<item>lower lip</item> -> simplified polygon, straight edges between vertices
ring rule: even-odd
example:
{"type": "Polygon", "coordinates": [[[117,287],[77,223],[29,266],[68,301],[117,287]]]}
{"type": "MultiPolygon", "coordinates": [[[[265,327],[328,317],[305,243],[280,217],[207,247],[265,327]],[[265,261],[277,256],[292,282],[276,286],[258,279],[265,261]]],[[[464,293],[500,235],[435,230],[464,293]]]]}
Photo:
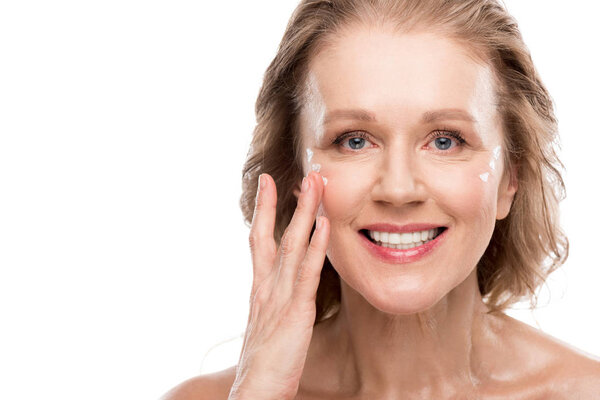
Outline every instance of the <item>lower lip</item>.
{"type": "Polygon", "coordinates": [[[447,235],[449,228],[446,228],[443,232],[434,239],[426,243],[416,247],[408,249],[395,249],[379,246],[372,242],[364,235],[360,233],[359,234],[365,247],[376,257],[387,263],[401,264],[414,262],[423,258],[430,253],[443,242],[447,235]]]}

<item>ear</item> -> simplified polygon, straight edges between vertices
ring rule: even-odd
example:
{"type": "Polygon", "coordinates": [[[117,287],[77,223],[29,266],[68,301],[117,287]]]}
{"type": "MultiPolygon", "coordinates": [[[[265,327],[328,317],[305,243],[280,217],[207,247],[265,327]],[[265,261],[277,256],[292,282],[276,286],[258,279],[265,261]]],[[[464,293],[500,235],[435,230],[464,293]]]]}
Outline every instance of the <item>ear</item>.
{"type": "Polygon", "coordinates": [[[514,164],[509,170],[505,170],[498,189],[497,208],[497,212],[496,219],[499,220],[506,218],[509,213],[516,192],[518,188],[518,165],[514,164]]]}

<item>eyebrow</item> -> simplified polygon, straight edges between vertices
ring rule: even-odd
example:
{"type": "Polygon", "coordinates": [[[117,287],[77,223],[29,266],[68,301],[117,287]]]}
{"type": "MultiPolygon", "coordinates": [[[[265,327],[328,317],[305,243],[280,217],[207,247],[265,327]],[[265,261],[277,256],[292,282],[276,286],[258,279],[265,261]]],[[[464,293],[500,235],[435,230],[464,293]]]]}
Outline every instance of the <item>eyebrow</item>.
{"type": "Polygon", "coordinates": [[[342,109],[332,111],[325,116],[323,124],[327,124],[337,119],[351,119],[364,121],[371,122],[375,122],[376,118],[374,114],[368,111],[361,109],[342,109]]]}
{"type": "Polygon", "coordinates": [[[449,108],[447,109],[443,109],[425,112],[422,116],[422,122],[427,123],[434,122],[440,120],[461,120],[471,122],[477,122],[475,118],[470,114],[464,110],[458,109],[449,108]]]}
{"type": "MultiPolygon", "coordinates": [[[[441,120],[462,120],[470,122],[477,122],[473,116],[464,110],[451,108],[435,110],[424,112],[421,118],[421,123],[429,123],[441,120]]],[[[376,122],[377,120],[375,114],[363,109],[343,109],[332,111],[325,116],[324,120],[324,124],[327,124],[337,119],[351,119],[369,122],[376,122]]]]}

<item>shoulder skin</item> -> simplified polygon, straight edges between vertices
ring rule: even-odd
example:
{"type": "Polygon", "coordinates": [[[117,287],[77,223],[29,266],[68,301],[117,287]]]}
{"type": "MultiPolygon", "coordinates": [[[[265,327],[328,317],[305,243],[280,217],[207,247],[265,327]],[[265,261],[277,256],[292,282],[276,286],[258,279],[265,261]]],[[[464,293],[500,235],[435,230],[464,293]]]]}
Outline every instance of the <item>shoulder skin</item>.
{"type": "Polygon", "coordinates": [[[166,393],[160,400],[228,400],[230,390],[235,378],[236,370],[236,365],[227,369],[217,372],[198,376],[187,380],[178,385],[166,393]]]}

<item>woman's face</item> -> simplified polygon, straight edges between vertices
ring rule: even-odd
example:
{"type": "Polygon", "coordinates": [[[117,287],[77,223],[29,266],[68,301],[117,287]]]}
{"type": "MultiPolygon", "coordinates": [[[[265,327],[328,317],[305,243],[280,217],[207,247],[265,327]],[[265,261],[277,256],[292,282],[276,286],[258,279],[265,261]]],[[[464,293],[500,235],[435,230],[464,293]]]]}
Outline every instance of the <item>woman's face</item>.
{"type": "Polygon", "coordinates": [[[304,170],[318,169],[327,180],[320,213],[330,219],[331,229],[328,257],[345,283],[382,311],[397,314],[414,313],[431,307],[458,285],[472,272],[489,243],[496,220],[507,216],[516,187],[504,173],[501,122],[496,112],[493,77],[490,69],[470,56],[468,49],[448,39],[431,34],[396,34],[372,28],[350,30],[310,61],[306,100],[300,120],[302,143],[305,150],[304,170]],[[382,242],[413,241],[419,236],[428,240],[427,234],[397,235],[399,231],[428,231],[428,226],[405,226],[410,224],[426,224],[432,227],[448,227],[441,235],[427,244],[407,243],[398,250],[382,242]]]}

